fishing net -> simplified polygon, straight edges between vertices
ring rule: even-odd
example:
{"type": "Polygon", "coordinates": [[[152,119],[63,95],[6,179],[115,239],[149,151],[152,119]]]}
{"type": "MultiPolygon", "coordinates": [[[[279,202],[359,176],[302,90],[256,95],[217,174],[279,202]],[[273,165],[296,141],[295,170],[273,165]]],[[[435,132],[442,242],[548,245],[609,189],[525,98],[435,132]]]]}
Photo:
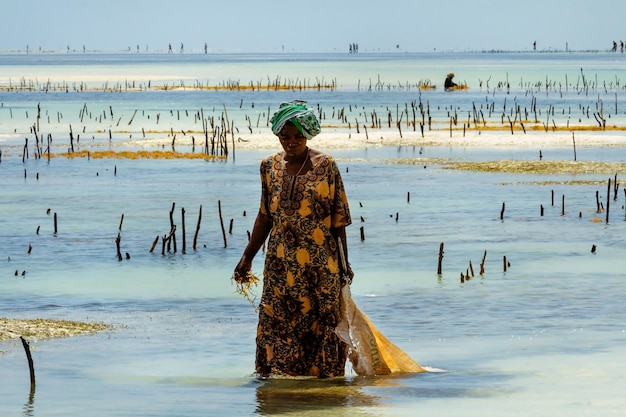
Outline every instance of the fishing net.
{"type": "Polygon", "coordinates": [[[359,375],[387,375],[397,373],[420,373],[426,371],[406,353],[386,338],[373,324],[366,315],[356,304],[351,296],[350,285],[346,284],[342,289],[341,319],[336,329],[337,334],[349,347],[349,359],[355,372],[359,375]]]}

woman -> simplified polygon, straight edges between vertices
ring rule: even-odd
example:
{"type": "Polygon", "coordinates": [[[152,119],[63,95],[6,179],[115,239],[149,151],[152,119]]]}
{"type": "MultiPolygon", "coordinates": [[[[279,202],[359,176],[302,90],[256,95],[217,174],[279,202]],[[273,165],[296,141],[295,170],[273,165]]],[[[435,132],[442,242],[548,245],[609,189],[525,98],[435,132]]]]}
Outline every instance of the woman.
{"type": "Polygon", "coordinates": [[[457,84],[453,82],[454,74],[454,73],[450,72],[452,73],[448,73],[444,82],[444,88],[446,91],[453,90],[456,86],[457,88],[457,84]]]}
{"type": "MultiPolygon", "coordinates": [[[[331,156],[308,147],[308,142],[321,131],[319,122],[314,112],[302,100],[289,103],[282,103],[271,119],[273,133],[277,135],[283,150],[264,159],[260,165],[262,192],[260,207],[250,239],[235,270],[234,277],[240,281],[251,269],[253,259],[269,234],[265,259],[263,289],[259,309],[259,319],[256,341],[256,372],[263,377],[274,375],[332,377],[344,375],[347,347],[334,332],[340,317],[340,296],[343,283],[340,277],[338,237],[342,243],[346,263],[347,253],[345,227],[352,222],[341,176],[335,161],[331,156]]],[[[349,267],[345,274],[351,280],[353,275],[349,267]]]]}

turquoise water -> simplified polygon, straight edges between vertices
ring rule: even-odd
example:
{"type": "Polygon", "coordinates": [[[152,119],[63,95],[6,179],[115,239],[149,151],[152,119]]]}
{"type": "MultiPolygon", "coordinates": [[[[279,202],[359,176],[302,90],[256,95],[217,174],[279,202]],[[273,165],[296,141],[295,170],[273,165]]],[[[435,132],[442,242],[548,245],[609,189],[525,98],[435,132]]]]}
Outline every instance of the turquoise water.
{"type": "MultiPolygon", "coordinates": [[[[103,322],[115,328],[95,335],[31,342],[37,378],[36,393],[29,397],[28,365],[20,342],[0,342],[0,414],[8,416],[109,415],[129,416],[350,415],[384,416],[529,415],[546,416],[621,415],[624,405],[626,318],[623,307],[625,203],[622,190],[610,204],[610,220],[596,210],[596,191],[606,206],[606,182],[614,174],[546,175],[473,173],[444,169],[437,159],[468,160],[538,159],[539,150],[532,147],[490,147],[404,146],[330,150],[342,169],[354,221],[348,232],[351,262],[356,274],[352,290],[355,300],[387,337],[433,373],[398,377],[361,378],[353,375],[331,381],[291,380],[257,381],[252,377],[256,318],[253,308],[235,292],[229,278],[251,230],[259,200],[258,163],[271,149],[239,149],[223,161],[33,158],[22,160],[24,137],[35,142],[29,130],[38,102],[50,116],[41,132],[53,132],[56,149],[68,147],[68,125],[82,134],[80,148],[144,147],[125,136],[141,137],[140,127],[155,128],[155,122],[145,114],[160,111],[173,129],[189,127],[194,116],[179,119],[170,109],[228,109],[244,128],[243,116],[289,95],[285,92],[189,92],[0,92],[0,171],[2,198],[0,205],[0,316],[20,318],[42,317],[103,322]],[[103,121],[80,123],[78,113],[85,105],[95,113],[112,106],[126,123],[135,108],[146,113],[125,133],[118,127],[112,141],[96,129],[103,121]],[[149,250],[155,238],[169,233],[171,208],[179,232],[185,209],[186,251],[182,252],[182,233],[177,232],[177,251],[149,250]],[[131,259],[117,260],[115,243],[122,214],[121,251],[131,259]],[[196,251],[190,248],[201,205],[203,214],[196,251]],[[444,242],[443,275],[437,275],[438,250],[444,242]],[[476,276],[462,284],[460,277],[472,263],[476,276]],[[225,224],[226,243],[222,235],[218,204],[225,224]],[[485,251],[484,275],[477,274],[485,251]],[[55,120],[57,110],[63,112],[63,122],[55,120]],[[241,99],[249,106],[237,113],[241,99]],[[389,163],[401,158],[414,164],[389,163]],[[571,180],[598,181],[570,185],[571,180]],[[511,264],[503,271],[503,257],[511,264]]],[[[536,79],[555,78],[582,66],[603,80],[619,79],[624,71],[618,55],[480,55],[386,56],[362,60],[354,75],[343,56],[223,57],[209,65],[203,56],[185,56],[184,62],[168,63],[166,56],[90,56],[87,63],[74,56],[8,56],[0,66],[0,79],[55,74],[68,80],[98,73],[100,78],[146,74],[189,77],[204,67],[203,78],[221,80],[281,73],[294,76],[311,72],[329,79],[345,77],[353,88],[305,93],[310,102],[328,106],[363,105],[373,107],[419,99],[417,90],[358,91],[356,75],[381,73],[389,80],[407,79],[411,68],[436,68],[414,75],[415,82],[453,64],[468,67],[472,87],[480,79],[517,74],[536,79]]],[[[596,89],[593,94],[542,92],[544,106],[618,96],[613,122],[623,122],[623,86],[596,89]]],[[[464,111],[480,97],[501,103],[512,94],[473,87],[467,96],[451,96],[439,91],[420,93],[436,107],[458,106],[464,111]]],[[[623,147],[578,147],[578,160],[624,162],[623,147]]],[[[544,160],[572,160],[571,148],[543,149],[544,160]]],[[[512,95],[524,97],[526,88],[517,85],[512,95]]],[[[259,253],[253,268],[260,273],[263,255],[259,253]]]]}

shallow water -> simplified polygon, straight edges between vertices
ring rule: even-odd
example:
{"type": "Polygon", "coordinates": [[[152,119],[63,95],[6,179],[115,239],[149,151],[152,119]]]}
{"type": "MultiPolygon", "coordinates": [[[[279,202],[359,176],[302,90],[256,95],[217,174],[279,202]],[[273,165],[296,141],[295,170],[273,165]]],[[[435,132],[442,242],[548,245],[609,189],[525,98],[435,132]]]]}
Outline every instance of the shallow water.
{"type": "MultiPolygon", "coordinates": [[[[41,170],[39,180],[18,178],[24,167],[2,162],[5,195],[13,197],[3,204],[3,250],[11,259],[3,264],[0,306],[5,316],[66,318],[110,323],[116,329],[96,335],[37,342],[34,354],[38,382],[31,416],[59,415],[89,409],[91,415],[207,415],[276,414],[339,415],[362,412],[366,415],[410,415],[416,406],[450,416],[472,404],[488,405],[495,415],[516,405],[524,413],[530,400],[547,415],[583,415],[581,409],[619,410],[620,398],[613,384],[620,384],[625,335],[622,296],[624,215],[616,209],[613,223],[593,222],[596,186],[564,186],[556,190],[567,194],[572,213],[560,216],[560,207],[550,207],[551,188],[538,185],[515,185],[518,176],[464,173],[446,170],[351,161],[347,151],[336,152],[342,166],[355,222],[349,229],[351,260],[357,275],[352,289],[356,300],[383,332],[422,364],[445,372],[394,378],[356,378],[334,381],[256,381],[251,378],[254,350],[255,315],[251,306],[234,293],[229,277],[245,243],[257,200],[256,170],[260,151],[241,152],[236,162],[60,160],[33,163],[41,170]],[[168,231],[171,203],[187,209],[188,246],[200,203],[204,210],[198,250],[173,253],[148,252],[153,238],[168,231]],[[216,212],[219,199],[225,218],[235,221],[225,249],[216,212]],[[122,246],[131,260],[117,261],[114,241],[122,212],[124,216],[122,246]],[[438,243],[446,242],[442,277],[436,275],[438,243]],[[459,277],[472,261],[477,276],[461,284],[459,277]],[[56,211],[60,220],[56,237],[46,208],[56,211]],[[484,276],[477,275],[483,252],[487,251],[484,276]],[[502,200],[507,202],[505,221],[498,219],[502,200]],[[359,227],[364,226],[366,240],[360,241],[359,227]],[[512,265],[503,272],[503,255],[512,265]],[[111,164],[117,164],[117,175],[111,174],[111,164]],[[538,206],[547,206],[541,218],[538,206]],[[14,270],[27,272],[15,278],[14,270]],[[221,184],[211,185],[213,175],[221,184]]],[[[3,342],[3,380],[8,401],[2,401],[6,415],[18,415],[27,398],[28,372],[20,344],[3,342]]],[[[397,149],[368,150],[370,157],[385,157],[397,149]]]]}
{"type": "MultiPolygon", "coordinates": [[[[251,230],[259,199],[258,162],[269,150],[239,150],[224,161],[92,159],[21,159],[20,148],[29,126],[13,120],[22,133],[0,124],[6,139],[0,164],[2,199],[0,205],[0,315],[10,317],[42,317],[103,322],[115,327],[107,332],[64,339],[31,341],[37,379],[36,392],[29,393],[28,366],[20,341],[0,342],[0,414],[8,416],[112,415],[129,416],[272,415],[455,416],[526,415],[549,416],[620,415],[626,404],[622,395],[626,365],[626,316],[622,307],[624,287],[624,193],[610,201],[610,220],[596,210],[596,191],[606,206],[606,182],[614,174],[544,175],[465,172],[446,169],[425,158],[471,160],[538,159],[538,148],[376,147],[331,150],[342,170],[354,222],[348,231],[351,263],[356,274],[352,290],[355,300],[385,335],[433,373],[408,376],[363,378],[352,375],[334,380],[257,380],[252,377],[256,318],[253,307],[235,293],[229,278],[251,230]],[[148,252],[155,238],[169,233],[172,205],[177,231],[177,250],[148,252]],[[117,261],[115,242],[122,214],[121,250],[131,258],[117,261]],[[191,246],[201,205],[202,219],[196,251],[191,246]],[[445,243],[441,275],[436,275],[439,246],[445,243]],[[186,252],[182,250],[182,208],[185,212],[186,252]],[[218,214],[219,203],[227,232],[225,246],[218,214]],[[462,283],[459,275],[469,273],[470,261],[476,276],[462,283]],[[567,184],[580,178],[601,184],[567,184]],[[399,158],[418,161],[413,164],[389,163],[399,158]],[[478,273],[485,252],[484,274],[478,273]]],[[[80,109],[86,99],[82,92],[66,100],[41,93],[2,93],[3,112],[19,103],[32,110],[34,100],[80,109]]],[[[141,99],[111,95],[127,108],[173,108],[168,95],[141,95],[141,99]]],[[[578,148],[579,160],[624,162],[620,148],[578,148]]],[[[555,148],[543,151],[545,159],[571,160],[572,149],[555,148]]],[[[483,62],[483,74],[494,70],[498,62],[483,62]]],[[[253,270],[260,272],[263,258],[259,253],[253,270]]],[[[357,92],[345,100],[356,102],[365,96],[357,92]]],[[[506,62],[504,70],[513,72],[515,62],[506,62]]],[[[199,103],[204,100],[198,92],[189,95],[199,103]]],[[[103,97],[94,93],[90,107],[103,97]]],[[[444,58],[430,65],[445,67],[444,58]]],[[[100,72],[104,63],[90,63],[100,72]]]]}

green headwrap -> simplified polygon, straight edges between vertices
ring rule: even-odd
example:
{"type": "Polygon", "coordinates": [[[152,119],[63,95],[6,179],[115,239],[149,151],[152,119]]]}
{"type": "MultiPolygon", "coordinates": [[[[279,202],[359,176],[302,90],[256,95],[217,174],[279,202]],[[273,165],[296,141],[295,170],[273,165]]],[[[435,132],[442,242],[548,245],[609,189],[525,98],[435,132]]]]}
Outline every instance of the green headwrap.
{"type": "Polygon", "coordinates": [[[285,102],[281,103],[278,110],[273,115],[270,121],[272,125],[272,132],[277,135],[280,133],[286,122],[290,122],[294,124],[299,131],[308,139],[310,139],[319,134],[321,130],[319,122],[313,110],[306,107],[306,102],[297,100],[292,102],[285,102]]]}

